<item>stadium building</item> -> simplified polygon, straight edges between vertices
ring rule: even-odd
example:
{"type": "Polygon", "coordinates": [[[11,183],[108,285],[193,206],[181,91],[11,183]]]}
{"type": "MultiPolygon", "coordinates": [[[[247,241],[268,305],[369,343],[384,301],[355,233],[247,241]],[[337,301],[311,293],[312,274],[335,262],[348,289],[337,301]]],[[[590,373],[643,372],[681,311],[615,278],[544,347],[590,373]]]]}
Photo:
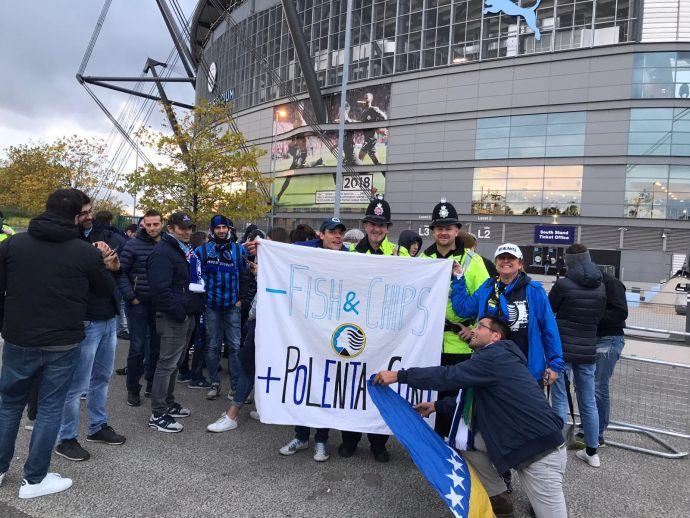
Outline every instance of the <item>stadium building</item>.
{"type": "MultiPolygon", "coordinates": [[[[465,227],[479,237],[479,250],[489,254],[502,240],[524,245],[527,266],[535,272],[557,263],[565,245],[579,241],[593,249],[594,259],[626,279],[657,282],[679,267],[690,248],[690,0],[440,0],[353,0],[350,73],[346,108],[345,171],[342,218],[348,226],[357,226],[372,192],[384,193],[393,210],[392,236],[409,227],[426,237],[431,210],[442,197],[455,204],[465,227]]],[[[333,210],[336,160],[331,150],[337,144],[346,0],[282,0],[199,1],[191,28],[193,54],[199,65],[196,99],[231,104],[238,126],[250,142],[267,150],[259,169],[274,178],[275,224],[290,227],[298,221],[315,225],[333,210]]]]}

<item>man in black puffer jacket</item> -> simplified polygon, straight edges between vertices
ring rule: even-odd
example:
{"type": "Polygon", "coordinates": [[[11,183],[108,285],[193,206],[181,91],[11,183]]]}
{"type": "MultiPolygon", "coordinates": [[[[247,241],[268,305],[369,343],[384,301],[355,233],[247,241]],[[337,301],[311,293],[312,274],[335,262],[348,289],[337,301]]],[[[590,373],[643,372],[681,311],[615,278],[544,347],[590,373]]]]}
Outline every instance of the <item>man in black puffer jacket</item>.
{"type": "Polygon", "coordinates": [[[568,414],[567,387],[566,377],[573,380],[584,433],[586,449],[577,452],[576,456],[593,467],[600,467],[600,461],[597,451],[599,444],[599,420],[595,396],[595,377],[597,354],[597,326],[603,315],[606,303],[606,290],[604,286],[602,273],[591,260],[589,252],[583,244],[573,244],[565,250],[566,275],[555,283],[549,295],[549,300],[557,321],[566,363],[566,376],[559,377],[552,389],[552,401],[554,408],[566,423],[568,414]]]}
{"type": "Polygon", "coordinates": [[[141,377],[145,370],[145,378],[147,382],[146,392],[150,395],[153,378],[158,358],[159,340],[155,327],[155,313],[152,305],[147,268],[147,260],[155,245],[160,241],[163,228],[162,213],[150,209],[143,216],[141,226],[135,238],[128,241],[123,248],[120,259],[121,267],[121,274],[118,281],[120,291],[124,300],[130,334],[130,342],[127,360],[127,373],[126,384],[128,393],[127,402],[129,406],[140,406],[141,377]]]}
{"type": "Polygon", "coordinates": [[[148,426],[162,432],[180,432],[184,427],[174,419],[190,416],[190,411],[174,401],[174,392],[178,366],[194,331],[195,315],[203,310],[205,296],[199,259],[189,245],[193,227],[192,219],[184,212],[176,212],[171,215],[168,221],[168,233],[164,234],[149,256],[147,263],[147,272],[153,306],[156,312],[156,329],[160,337],[160,353],[153,380],[151,399],[152,414],[148,422],[148,426]]]}
{"type": "Polygon", "coordinates": [[[84,324],[90,294],[102,297],[110,296],[115,290],[115,281],[105,267],[118,270],[117,257],[104,243],[95,247],[81,240],[77,220],[90,213],[90,206],[83,207],[84,193],[75,189],[60,189],[51,194],[46,204],[46,212],[32,219],[27,232],[11,236],[0,245],[0,318],[4,340],[0,386],[0,484],[14,454],[14,445],[21,417],[32,383],[39,376],[39,395],[37,418],[24,471],[24,482],[19,491],[19,498],[33,498],[65,490],[71,486],[73,481],[48,472],[52,450],[59,432],[65,399],[80,357],[80,344],[85,338],[84,324]]]}

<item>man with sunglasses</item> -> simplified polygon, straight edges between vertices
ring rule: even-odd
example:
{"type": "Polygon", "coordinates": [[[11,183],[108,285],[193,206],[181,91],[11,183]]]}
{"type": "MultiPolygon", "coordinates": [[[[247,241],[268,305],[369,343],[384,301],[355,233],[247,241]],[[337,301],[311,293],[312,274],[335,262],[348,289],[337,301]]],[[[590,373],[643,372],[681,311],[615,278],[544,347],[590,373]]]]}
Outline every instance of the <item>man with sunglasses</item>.
{"type": "Polygon", "coordinates": [[[550,406],[543,391],[528,370],[525,356],[514,342],[505,338],[509,331],[504,321],[496,317],[482,317],[472,332],[470,346],[474,352],[470,359],[457,365],[379,372],[373,382],[386,385],[398,382],[417,389],[442,391],[462,389],[457,399],[449,397],[439,401],[418,403],[414,408],[425,417],[435,412],[453,416],[449,445],[455,449],[460,450],[478,474],[491,500],[494,512],[499,517],[513,516],[512,502],[501,474],[513,468],[518,471],[523,486],[537,517],[567,518],[563,486],[567,455],[562,431],[563,421],[550,406]]]}

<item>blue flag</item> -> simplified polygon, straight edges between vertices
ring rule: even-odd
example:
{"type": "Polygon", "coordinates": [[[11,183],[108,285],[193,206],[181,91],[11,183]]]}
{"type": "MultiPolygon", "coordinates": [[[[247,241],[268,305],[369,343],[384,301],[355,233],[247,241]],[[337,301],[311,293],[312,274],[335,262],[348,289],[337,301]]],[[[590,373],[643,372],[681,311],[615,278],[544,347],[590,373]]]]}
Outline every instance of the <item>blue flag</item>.
{"type": "Polygon", "coordinates": [[[377,384],[373,385],[369,379],[368,384],[369,394],[386,423],[400,442],[407,450],[416,466],[449,507],[454,516],[459,518],[490,517],[494,516],[487,494],[476,475],[470,468],[462,456],[441,439],[435,432],[412,407],[409,403],[389,387],[377,384]]]}

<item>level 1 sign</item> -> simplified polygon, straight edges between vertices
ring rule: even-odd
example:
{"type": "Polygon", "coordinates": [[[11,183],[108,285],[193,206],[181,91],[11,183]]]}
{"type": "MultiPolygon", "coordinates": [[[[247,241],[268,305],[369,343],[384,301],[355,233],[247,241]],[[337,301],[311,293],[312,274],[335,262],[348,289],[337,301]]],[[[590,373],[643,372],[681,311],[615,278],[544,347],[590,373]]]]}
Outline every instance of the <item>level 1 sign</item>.
{"type": "Polygon", "coordinates": [[[575,227],[571,226],[547,225],[537,225],[535,227],[534,242],[540,244],[567,245],[573,244],[575,241],[575,227]]]}

